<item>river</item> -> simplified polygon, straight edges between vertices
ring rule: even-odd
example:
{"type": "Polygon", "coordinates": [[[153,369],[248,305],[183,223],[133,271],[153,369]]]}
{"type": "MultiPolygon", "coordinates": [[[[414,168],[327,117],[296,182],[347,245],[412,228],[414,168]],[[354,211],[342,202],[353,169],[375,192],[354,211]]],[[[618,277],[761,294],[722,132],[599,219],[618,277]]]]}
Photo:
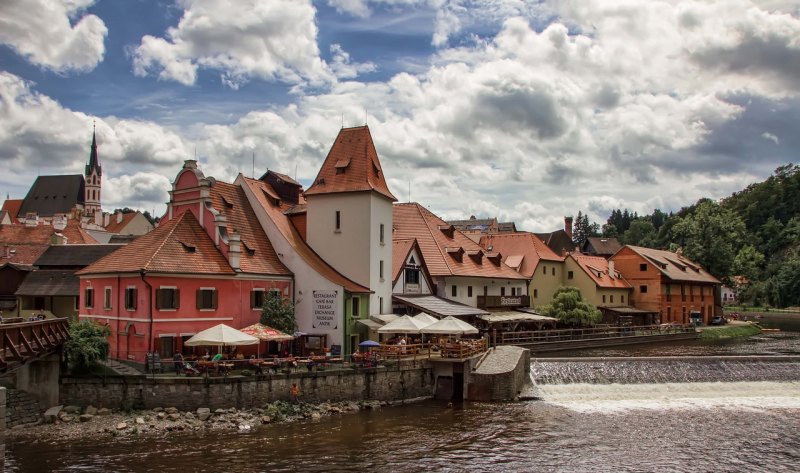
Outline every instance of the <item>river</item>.
{"type": "MultiPolygon", "coordinates": [[[[6,444],[6,470],[12,472],[43,471],[225,471],[237,472],[274,471],[528,471],[537,472],[740,471],[755,472],[796,471],[800,462],[800,378],[780,381],[760,381],[612,384],[567,383],[539,385],[543,400],[500,404],[468,403],[451,407],[434,401],[291,424],[265,426],[246,434],[177,435],[173,437],[113,440],[101,445],[90,442],[28,442],[6,444]]],[[[800,332],[768,333],[744,342],[660,346],[658,355],[711,353],[717,355],[800,354],[800,332]]]]}

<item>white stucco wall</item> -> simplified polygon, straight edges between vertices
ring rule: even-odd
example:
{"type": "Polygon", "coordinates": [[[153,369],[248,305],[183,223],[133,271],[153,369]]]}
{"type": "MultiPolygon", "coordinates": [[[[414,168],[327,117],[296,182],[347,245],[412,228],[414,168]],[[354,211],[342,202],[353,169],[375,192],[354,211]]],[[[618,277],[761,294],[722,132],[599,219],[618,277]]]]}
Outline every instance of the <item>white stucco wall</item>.
{"type": "Polygon", "coordinates": [[[491,278],[459,277],[444,277],[434,278],[437,285],[437,296],[465,304],[473,307],[477,307],[477,296],[484,296],[484,287],[486,287],[486,295],[493,296],[501,296],[501,287],[505,287],[505,295],[509,296],[512,295],[512,288],[516,288],[516,293],[520,295],[528,295],[526,280],[522,280],[491,278]],[[452,286],[457,285],[457,293],[456,297],[452,297],[452,286]],[[472,297],[468,296],[468,287],[472,285],[472,297]]]}
{"type": "MultiPolygon", "coordinates": [[[[419,291],[414,291],[408,290],[405,285],[405,270],[402,270],[399,277],[392,290],[393,294],[431,294],[432,292],[431,283],[427,279],[424,271],[420,268],[419,291]]],[[[421,258],[415,247],[410,252],[405,261],[405,264],[409,264],[412,256],[417,265],[420,265],[421,258]]]]}

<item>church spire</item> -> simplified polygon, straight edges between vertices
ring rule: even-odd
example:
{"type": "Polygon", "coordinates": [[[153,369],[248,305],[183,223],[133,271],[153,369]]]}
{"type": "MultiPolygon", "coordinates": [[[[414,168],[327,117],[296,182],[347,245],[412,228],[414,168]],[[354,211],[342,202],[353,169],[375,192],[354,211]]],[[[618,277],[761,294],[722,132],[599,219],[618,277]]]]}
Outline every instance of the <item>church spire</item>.
{"type": "Polygon", "coordinates": [[[102,169],[99,163],[97,151],[96,134],[96,130],[93,125],[93,138],[92,142],[89,162],[86,166],[85,175],[88,177],[92,172],[95,168],[97,171],[97,175],[100,176],[102,175],[102,169]]]}

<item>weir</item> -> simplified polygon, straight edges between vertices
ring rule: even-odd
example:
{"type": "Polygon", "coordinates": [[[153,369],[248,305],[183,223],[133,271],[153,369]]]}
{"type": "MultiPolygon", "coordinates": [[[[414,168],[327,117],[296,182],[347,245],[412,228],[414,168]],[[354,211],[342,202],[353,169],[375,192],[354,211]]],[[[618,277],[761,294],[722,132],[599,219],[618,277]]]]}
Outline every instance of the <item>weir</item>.
{"type": "Polygon", "coordinates": [[[591,358],[560,358],[536,359],[531,362],[531,376],[535,385],[586,384],[630,384],[716,382],[745,382],[768,381],[777,382],[800,381],[800,356],[727,356],[705,357],[669,357],[591,358]]]}

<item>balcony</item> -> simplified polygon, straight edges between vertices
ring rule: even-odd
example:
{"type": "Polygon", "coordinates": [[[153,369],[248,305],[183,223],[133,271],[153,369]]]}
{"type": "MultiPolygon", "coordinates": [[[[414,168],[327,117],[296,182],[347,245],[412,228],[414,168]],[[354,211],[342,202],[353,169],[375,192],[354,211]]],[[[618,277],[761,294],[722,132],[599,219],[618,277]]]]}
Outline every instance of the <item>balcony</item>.
{"type": "Polygon", "coordinates": [[[505,308],[526,307],[530,307],[530,296],[524,295],[516,295],[512,296],[477,296],[477,307],[482,309],[497,308],[505,308]]]}

